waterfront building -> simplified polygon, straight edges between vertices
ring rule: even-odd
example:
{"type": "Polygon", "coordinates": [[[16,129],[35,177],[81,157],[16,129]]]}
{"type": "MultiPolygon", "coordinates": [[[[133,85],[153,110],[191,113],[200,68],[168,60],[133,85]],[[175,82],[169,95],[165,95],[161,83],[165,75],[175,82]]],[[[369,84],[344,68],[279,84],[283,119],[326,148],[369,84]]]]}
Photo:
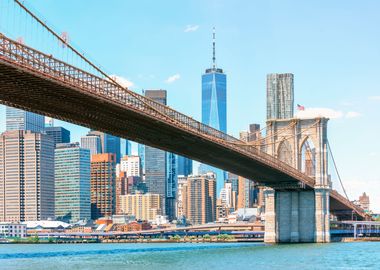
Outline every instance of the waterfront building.
{"type": "Polygon", "coordinates": [[[178,156],[178,160],[177,171],[178,175],[182,175],[187,176],[193,174],[193,162],[192,160],[182,156],[178,156]]]}
{"type": "Polygon", "coordinates": [[[54,142],[55,145],[61,143],[70,143],[70,131],[62,127],[56,127],[52,126],[50,127],[45,127],[45,133],[53,138],[54,142]]]}
{"type": "Polygon", "coordinates": [[[141,168],[141,160],[139,156],[133,155],[126,155],[121,159],[120,166],[120,171],[126,172],[126,175],[127,177],[132,176],[136,176],[140,177],[142,169],[141,168]]]}
{"type": "Polygon", "coordinates": [[[25,224],[12,222],[0,222],[0,238],[16,237],[19,238],[26,238],[27,234],[27,227],[25,224]]]}
{"type": "Polygon", "coordinates": [[[15,222],[54,218],[54,142],[52,138],[45,134],[21,130],[8,131],[0,135],[0,176],[0,221],[15,222]]]}
{"type": "Polygon", "coordinates": [[[140,192],[138,192],[135,194],[120,195],[121,201],[121,213],[135,216],[137,220],[143,220],[154,221],[157,215],[161,215],[162,213],[161,205],[162,205],[161,199],[162,195],[149,193],[144,194],[140,192]]]}
{"type": "MultiPolygon", "coordinates": [[[[215,30],[213,33],[213,50],[212,67],[207,69],[202,76],[202,123],[210,126],[227,134],[227,92],[226,75],[221,68],[216,68],[215,45],[215,30]]],[[[226,177],[224,171],[202,163],[199,170],[199,173],[206,173],[210,171],[216,173],[218,181],[221,185],[226,177]]]]}
{"type": "Polygon", "coordinates": [[[81,137],[81,147],[85,149],[89,149],[91,155],[100,154],[102,153],[101,140],[100,136],[96,135],[92,135],[88,134],[88,135],[81,137]]]}
{"type": "Polygon", "coordinates": [[[35,113],[22,110],[17,108],[6,106],[6,131],[17,130],[29,130],[35,132],[43,132],[45,125],[45,116],[41,115],[35,113]]]}
{"type": "MultiPolygon", "coordinates": [[[[143,155],[145,172],[145,181],[148,193],[158,194],[162,197],[160,201],[162,204],[161,209],[163,214],[168,216],[171,221],[175,216],[175,203],[177,179],[177,156],[174,154],[148,146],[143,146],[140,151],[145,151],[143,155]]],[[[167,104],[167,90],[145,90],[145,96],[165,105],[167,104]]]]}
{"type": "Polygon", "coordinates": [[[115,170],[116,166],[116,158],[115,154],[106,153],[104,154],[97,154],[91,156],[91,215],[92,219],[97,219],[101,217],[110,216],[115,213],[116,207],[116,174],[115,170]]]}
{"type": "Polygon", "coordinates": [[[267,119],[286,119],[293,118],[294,114],[294,75],[290,73],[283,74],[267,74],[267,119]]]}
{"type": "Polygon", "coordinates": [[[214,222],[216,219],[216,175],[212,172],[202,175],[192,175],[188,177],[186,188],[186,204],[184,208],[186,211],[186,217],[189,222],[194,225],[197,224],[204,224],[210,222],[214,222]]]}
{"type": "Polygon", "coordinates": [[[90,150],[82,148],[80,148],[79,143],[65,143],[61,144],[57,144],[55,151],[55,216],[57,220],[61,220],[70,223],[74,223],[80,220],[89,220],[91,216],[90,169],[90,150]]]}

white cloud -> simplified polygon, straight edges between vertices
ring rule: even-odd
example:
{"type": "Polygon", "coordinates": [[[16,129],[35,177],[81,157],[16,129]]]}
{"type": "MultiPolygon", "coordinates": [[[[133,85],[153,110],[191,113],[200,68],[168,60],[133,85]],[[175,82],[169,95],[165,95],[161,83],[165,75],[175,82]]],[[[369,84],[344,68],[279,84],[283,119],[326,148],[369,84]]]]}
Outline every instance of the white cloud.
{"type": "Polygon", "coordinates": [[[184,32],[194,32],[198,30],[199,26],[200,25],[187,25],[185,28],[184,32]]]}
{"type": "Polygon", "coordinates": [[[166,80],[165,81],[165,82],[170,84],[171,83],[175,82],[176,80],[180,79],[180,74],[176,74],[171,76],[166,80]]]}
{"type": "Polygon", "coordinates": [[[347,112],[345,116],[347,118],[356,118],[361,116],[362,114],[358,112],[350,111],[351,112],[347,112]]]}
{"type": "Polygon", "coordinates": [[[380,101],[380,96],[370,96],[369,99],[370,100],[376,101],[380,101]]]}
{"type": "Polygon", "coordinates": [[[134,83],[127,79],[116,75],[111,75],[109,76],[119,84],[124,87],[129,88],[133,86],[134,84],[134,83]]]}
{"type": "Polygon", "coordinates": [[[320,117],[324,117],[332,119],[336,119],[341,118],[344,116],[343,112],[334,110],[329,108],[307,108],[303,111],[298,111],[295,116],[297,118],[302,119],[315,118],[320,117]]]}

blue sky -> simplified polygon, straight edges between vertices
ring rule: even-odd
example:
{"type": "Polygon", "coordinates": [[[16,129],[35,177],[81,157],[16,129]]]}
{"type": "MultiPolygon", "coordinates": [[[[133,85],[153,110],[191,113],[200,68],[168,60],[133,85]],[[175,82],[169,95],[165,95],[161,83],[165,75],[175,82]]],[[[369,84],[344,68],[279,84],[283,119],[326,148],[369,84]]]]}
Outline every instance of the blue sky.
{"type": "MultiPolygon", "coordinates": [[[[217,65],[227,73],[228,133],[237,136],[240,130],[246,130],[250,123],[264,124],[265,116],[266,74],[286,72],[295,73],[295,102],[304,105],[307,110],[322,112],[334,117],[329,124],[329,139],[342,177],[351,199],[355,199],[365,190],[370,196],[373,209],[380,212],[380,145],[377,139],[380,131],[380,89],[378,81],[380,70],[380,21],[380,1],[369,0],[359,1],[241,1],[150,1],[146,0],[134,1],[110,0],[75,1],[31,0],[25,2],[40,14],[58,31],[68,31],[71,40],[107,72],[123,77],[133,83],[132,89],[139,92],[143,89],[168,89],[168,105],[199,120],[201,115],[201,75],[211,64],[211,32],[214,25],[217,32],[217,65]]],[[[87,131],[69,124],[62,124],[71,130],[74,141],[87,131]]],[[[0,130],[5,130],[3,106],[0,111],[0,130]]]]}

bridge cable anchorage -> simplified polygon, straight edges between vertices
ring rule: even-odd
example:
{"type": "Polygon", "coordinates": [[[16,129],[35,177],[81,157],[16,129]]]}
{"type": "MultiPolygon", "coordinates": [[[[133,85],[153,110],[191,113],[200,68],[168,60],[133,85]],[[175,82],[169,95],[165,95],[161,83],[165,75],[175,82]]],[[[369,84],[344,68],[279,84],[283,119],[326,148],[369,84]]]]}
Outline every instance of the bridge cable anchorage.
{"type": "Polygon", "coordinates": [[[335,161],[334,156],[332,152],[331,147],[328,140],[327,141],[327,146],[332,158],[333,164],[337,174],[339,180],[344,193],[347,199],[348,201],[349,199],[349,198],[347,194],[341,178],[335,161]]]}
{"type": "MultiPolygon", "coordinates": [[[[12,0],[17,4],[28,14],[36,21],[42,26],[59,41],[66,46],[78,56],[93,68],[116,86],[120,88],[124,91],[131,95],[135,98],[154,111],[168,119],[173,120],[177,123],[183,125],[180,121],[162,112],[151,105],[144,100],[141,95],[135,93],[127,88],[126,88],[121,85],[113,78],[102,70],[96,65],[92,63],[89,59],[84,56],[84,53],[81,53],[77,50],[65,39],[57,33],[44,22],[40,19],[22,3],[18,0],[12,0]]],[[[149,102],[156,103],[161,106],[162,104],[148,98],[145,99],[149,99],[149,102]]]]}

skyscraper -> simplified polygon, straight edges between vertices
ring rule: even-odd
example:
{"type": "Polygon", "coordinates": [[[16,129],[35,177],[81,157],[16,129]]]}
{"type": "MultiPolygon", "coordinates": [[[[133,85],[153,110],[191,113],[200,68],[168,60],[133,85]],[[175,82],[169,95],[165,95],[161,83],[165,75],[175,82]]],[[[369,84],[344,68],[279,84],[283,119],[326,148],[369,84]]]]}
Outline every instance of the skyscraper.
{"type": "Polygon", "coordinates": [[[177,158],[178,164],[177,166],[178,174],[179,175],[187,176],[192,174],[193,172],[193,164],[192,160],[182,156],[178,156],[178,160],[177,158]]]}
{"type": "Polygon", "coordinates": [[[294,75],[290,73],[283,74],[267,74],[267,119],[284,119],[293,118],[294,112],[294,75]]]}
{"type": "Polygon", "coordinates": [[[0,221],[9,221],[14,222],[25,221],[42,220],[50,218],[54,218],[54,143],[52,138],[46,134],[36,133],[31,131],[17,130],[8,131],[0,135],[0,221]]]}
{"type": "Polygon", "coordinates": [[[101,140],[100,136],[96,135],[92,135],[88,134],[88,135],[81,137],[81,147],[85,149],[89,149],[91,155],[97,154],[101,154],[102,152],[101,140]]]}
{"type": "MultiPolygon", "coordinates": [[[[227,132],[227,109],[226,90],[227,92],[226,83],[226,74],[224,74],[222,69],[216,67],[215,46],[215,28],[213,34],[213,49],[212,68],[208,68],[202,76],[202,123],[210,126],[225,133],[227,132]]],[[[219,185],[223,185],[223,181],[225,178],[225,174],[223,170],[214,168],[210,166],[202,164],[200,168],[201,173],[205,173],[209,171],[216,172],[219,185]]]]}
{"type": "Polygon", "coordinates": [[[6,106],[6,129],[7,131],[14,130],[30,130],[34,132],[42,132],[44,131],[45,123],[45,117],[41,115],[26,111],[16,108],[6,106]]]}
{"type": "Polygon", "coordinates": [[[51,126],[53,127],[45,127],[45,130],[46,134],[53,137],[55,145],[61,143],[70,143],[70,131],[62,127],[57,127],[51,126]]]}
{"type": "Polygon", "coordinates": [[[94,136],[98,136],[100,141],[100,152],[97,152],[97,154],[102,153],[106,153],[115,154],[116,158],[116,163],[120,162],[121,155],[120,138],[100,131],[92,130],[91,130],[86,136],[81,138],[82,147],[85,148],[92,150],[91,153],[96,152],[94,151],[95,147],[95,143],[98,144],[95,141],[94,136]],[[90,137],[93,139],[86,139],[86,137],[90,137]],[[85,144],[89,144],[90,145],[85,145],[85,144]]]}
{"type": "Polygon", "coordinates": [[[186,198],[183,208],[186,212],[186,217],[190,222],[192,224],[204,224],[210,222],[214,222],[216,219],[216,183],[215,174],[211,173],[207,173],[209,174],[195,176],[193,175],[189,176],[187,182],[185,190],[186,198]]]}
{"type": "Polygon", "coordinates": [[[57,144],[55,151],[55,215],[57,219],[67,222],[75,222],[86,219],[89,220],[91,217],[90,168],[90,150],[81,148],[79,147],[79,143],[64,143],[62,144],[57,144]]]}
{"type": "Polygon", "coordinates": [[[110,216],[114,214],[116,209],[116,174],[115,170],[116,166],[116,158],[115,154],[105,153],[107,154],[99,154],[91,156],[91,215],[92,219],[97,219],[106,216],[110,216]]]}
{"type": "MultiPolygon", "coordinates": [[[[177,179],[177,158],[175,154],[169,153],[149,146],[145,146],[140,148],[142,152],[144,148],[143,160],[144,158],[145,176],[145,180],[148,192],[161,195],[162,197],[161,203],[163,203],[162,207],[161,207],[163,214],[168,215],[169,219],[173,219],[175,216],[175,203],[177,179]]],[[[167,94],[166,90],[145,90],[145,96],[165,105],[167,104],[167,94]]]]}

